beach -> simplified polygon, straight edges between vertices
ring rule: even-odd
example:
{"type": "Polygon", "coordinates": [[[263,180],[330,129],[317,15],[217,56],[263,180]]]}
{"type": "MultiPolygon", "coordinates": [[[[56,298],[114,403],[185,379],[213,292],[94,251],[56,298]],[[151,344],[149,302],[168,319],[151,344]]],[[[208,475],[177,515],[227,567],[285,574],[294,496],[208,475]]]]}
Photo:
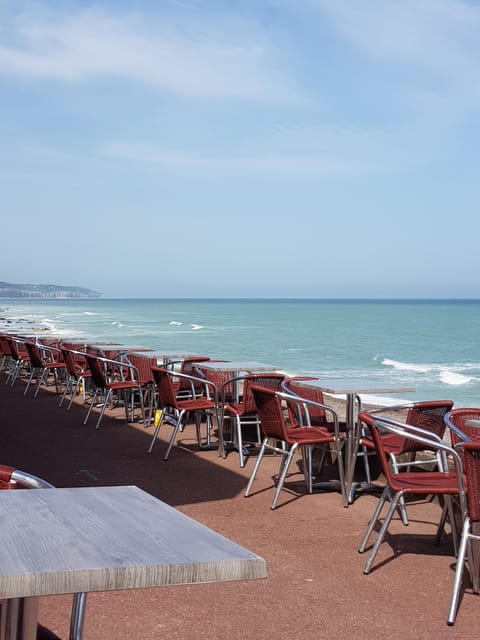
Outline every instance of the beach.
{"type": "MultiPolygon", "coordinates": [[[[262,466],[250,497],[242,497],[254,460],[241,469],[234,451],[222,460],[215,451],[197,451],[194,426],[188,425],[166,463],[162,454],[171,430],[162,427],[158,444],[150,456],[146,452],[152,431],[138,424],[125,424],[123,410],[108,411],[99,430],[82,424],[85,410],[77,398],[70,412],[57,407],[58,398],[50,389],[42,389],[37,398],[23,396],[24,382],[20,380],[12,387],[0,387],[0,403],[3,429],[2,462],[43,477],[59,487],[82,486],[136,485],[266,559],[270,577],[253,581],[94,593],[88,596],[84,640],[136,639],[149,640],[167,638],[182,640],[222,638],[236,639],[274,637],[283,640],[304,637],[330,639],[353,636],[357,638],[422,638],[439,640],[470,637],[477,620],[479,600],[468,587],[462,600],[455,628],[448,628],[445,623],[453,576],[454,561],[450,538],[445,536],[438,547],[432,545],[440,510],[437,503],[428,499],[409,504],[410,525],[406,528],[395,517],[372,572],[363,576],[364,555],[358,554],[357,548],[377,499],[376,495],[360,495],[350,507],[344,509],[339,492],[329,492],[306,495],[297,457],[275,511],[269,509],[273,495],[272,478],[278,472],[278,457],[268,457],[262,466]]],[[[40,622],[63,639],[68,637],[70,596],[42,597],[40,608],[40,622]]]]}

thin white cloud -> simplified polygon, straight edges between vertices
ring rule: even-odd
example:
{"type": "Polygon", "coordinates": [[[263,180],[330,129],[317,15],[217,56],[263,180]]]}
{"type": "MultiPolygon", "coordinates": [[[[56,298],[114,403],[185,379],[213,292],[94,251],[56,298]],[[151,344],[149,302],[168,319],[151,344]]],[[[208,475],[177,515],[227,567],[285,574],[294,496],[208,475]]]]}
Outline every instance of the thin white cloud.
{"type": "Polygon", "coordinates": [[[383,61],[405,63],[416,69],[426,71],[430,74],[429,81],[442,85],[445,91],[451,90],[452,85],[466,93],[478,95],[480,48],[480,5],[466,0],[363,0],[359,3],[348,0],[310,0],[310,5],[329,18],[340,33],[356,47],[377,57],[383,61]]]}
{"type": "Polygon", "coordinates": [[[251,38],[247,29],[235,31],[231,22],[225,22],[225,30],[217,21],[210,31],[205,31],[203,22],[195,28],[180,28],[175,22],[159,16],[152,20],[140,15],[110,15],[100,10],[87,10],[71,15],[37,19],[27,14],[13,23],[10,32],[0,30],[0,73],[21,76],[74,81],[104,75],[133,80],[184,96],[206,98],[230,98],[293,104],[302,102],[304,98],[283,71],[274,45],[257,29],[251,38]]]}
{"type": "MultiPolygon", "coordinates": [[[[334,178],[376,174],[409,171],[425,162],[426,158],[417,130],[413,133],[406,130],[381,129],[371,130],[353,127],[319,126],[296,127],[273,130],[270,134],[251,142],[248,149],[240,144],[235,146],[235,154],[216,153],[211,148],[207,153],[194,149],[179,151],[170,150],[152,142],[110,141],[103,144],[98,150],[99,156],[128,162],[156,165],[189,171],[217,172],[280,174],[288,177],[323,178],[334,178]]],[[[432,141],[428,139],[430,150],[432,141]]]]}

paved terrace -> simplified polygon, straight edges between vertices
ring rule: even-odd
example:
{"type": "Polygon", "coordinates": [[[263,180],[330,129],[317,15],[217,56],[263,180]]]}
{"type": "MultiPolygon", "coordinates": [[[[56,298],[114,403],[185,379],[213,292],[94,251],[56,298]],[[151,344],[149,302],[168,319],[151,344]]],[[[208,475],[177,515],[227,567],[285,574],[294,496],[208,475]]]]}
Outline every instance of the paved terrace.
{"type": "MultiPolygon", "coordinates": [[[[19,380],[12,389],[0,382],[0,410],[2,434],[2,462],[43,477],[58,486],[126,485],[132,483],[267,559],[269,579],[217,584],[169,587],[89,594],[84,632],[84,640],[155,640],[163,638],[170,640],[273,638],[280,640],[296,638],[342,638],[463,639],[477,636],[480,599],[468,589],[461,603],[456,625],[450,629],[445,622],[455,566],[448,537],[437,547],[431,545],[440,513],[438,504],[427,500],[409,504],[410,527],[406,528],[395,518],[373,571],[366,577],[362,572],[365,557],[356,550],[377,498],[371,495],[361,496],[346,510],[338,493],[304,495],[298,465],[293,470],[276,510],[271,512],[272,476],[277,472],[279,459],[271,456],[262,465],[251,498],[242,497],[252,465],[251,459],[243,470],[238,467],[238,456],[231,452],[226,460],[218,459],[216,451],[195,451],[195,428],[189,425],[166,463],[162,455],[170,427],[166,427],[151,456],[145,453],[153,430],[137,425],[125,425],[121,409],[115,415],[108,411],[98,432],[91,424],[83,426],[84,407],[74,403],[70,412],[57,407],[58,398],[49,390],[41,390],[38,397],[23,397],[24,383],[19,380]]],[[[65,640],[67,636],[71,600],[70,596],[54,596],[41,599],[40,622],[65,640]]]]}

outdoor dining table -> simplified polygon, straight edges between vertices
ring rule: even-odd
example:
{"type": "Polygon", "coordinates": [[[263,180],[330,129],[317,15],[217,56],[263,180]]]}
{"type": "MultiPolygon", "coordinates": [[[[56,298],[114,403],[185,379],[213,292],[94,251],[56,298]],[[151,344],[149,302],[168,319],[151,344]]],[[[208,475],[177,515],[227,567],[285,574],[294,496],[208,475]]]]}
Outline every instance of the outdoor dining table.
{"type": "Polygon", "coordinates": [[[344,464],[345,462],[345,483],[346,507],[353,502],[358,489],[368,489],[373,487],[362,482],[355,482],[354,478],[359,442],[361,435],[357,417],[357,406],[356,397],[363,394],[381,394],[390,393],[399,394],[415,392],[415,388],[386,383],[380,383],[350,378],[340,379],[334,378],[330,379],[309,379],[296,381],[299,387],[314,388],[331,395],[346,395],[346,427],[344,464]]]}
{"type": "Polygon", "coordinates": [[[133,349],[129,349],[128,352],[133,354],[150,358],[156,358],[158,365],[167,365],[174,362],[181,361],[187,358],[193,358],[196,356],[203,358],[198,354],[191,354],[191,353],[179,350],[171,350],[153,349],[146,352],[133,349]]]}
{"type": "Polygon", "coordinates": [[[266,562],[260,557],[185,515],[135,486],[112,486],[8,491],[0,491],[0,510],[2,514],[2,543],[0,547],[0,598],[4,599],[1,607],[0,640],[32,640],[36,638],[39,596],[173,585],[252,579],[267,577],[266,562]]]}

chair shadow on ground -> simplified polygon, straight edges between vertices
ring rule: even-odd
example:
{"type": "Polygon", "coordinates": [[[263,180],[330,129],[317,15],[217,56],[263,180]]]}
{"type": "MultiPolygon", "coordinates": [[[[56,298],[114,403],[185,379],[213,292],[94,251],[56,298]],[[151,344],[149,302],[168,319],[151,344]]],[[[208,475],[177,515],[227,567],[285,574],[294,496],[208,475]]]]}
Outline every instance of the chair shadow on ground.
{"type": "MultiPolygon", "coordinates": [[[[388,529],[381,545],[381,549],[390,548],[391,554],[380,560],[376,560],[371,569],[370,574],[389,564],[397,558],[406,554],[429,556],[452,556],[454,548],[451,530],[444,531],[436,543],[437,521],[414,518],[414,512],[410,509],[408,513],[409,517],[409,523],[412,524],[431,527],[431,533],[409,533],[409,527],[402,524],[399,515],[393,518],[391,525],[403,527],[402,529],[393,533],[388,529]]],[[[375,541],[375,537],[378,533],[383,521],[383,513],[381,519],[377,521],[368,545],[362,554],[367,559],[375,541]]],[[[423,501],[418,495],[416,499],[406,501],[407,506],[418,505],[433,501],[430,496],[425,496],[423,501]]],[[[455,569],[455,562],[451,566],[453,572],[455,569]]],[[[439,519],[441,512],[440,505],[438,511],[439,519]]]]}
{"type": "Polygon", "coordinates": [[[24,384],[20,379],[14,386],[0,389],[0,409],[2,417],[2,463],[27,470],[31,473],[46,478],[57,487],[79,486],[135,485],[173,506],[232,498],[245,488],[245,476],[227,467],[215,450],[198,452],[194,425],[188,424],[175,445],[167,462],[162,459],[172,428],[165,424],[160,431],[160,437],[152,454],[146,454],[153,433],[152,428],[145,429],[142,424],[126,424],[123,408],[107,412],[98,431],[91,424],[83,425],[86,408],[76,399],[70,411],[58,406],[58,397],[53,391],[40,393],[37,398],[23,396],[24,384]]]}

